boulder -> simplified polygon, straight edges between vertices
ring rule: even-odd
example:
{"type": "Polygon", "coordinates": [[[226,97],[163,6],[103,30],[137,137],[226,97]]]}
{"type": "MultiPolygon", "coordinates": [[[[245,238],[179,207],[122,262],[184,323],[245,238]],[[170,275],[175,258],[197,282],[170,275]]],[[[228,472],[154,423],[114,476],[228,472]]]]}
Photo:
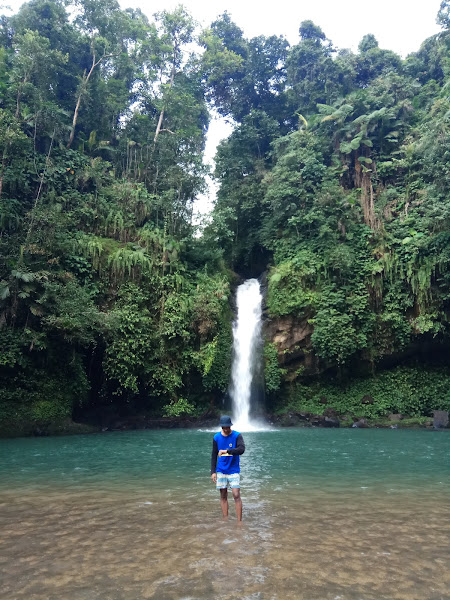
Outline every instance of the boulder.
{"type": "Polygon", "coordinates": [[[340,420],[335,417],[329,417],[325,416],[324,419],[323,426],[326,427],[340,427],[340,420]]]}
{"type": "Polygon", "coordinates": [[[330,417],[322,415],[313,415],[311,418],[311,425],[317,427],[340,427],[340,421],[335,417],[330,417]]]}
{"type": "Polygon", "coordinates": [[[297,412],[293,411],[283,415],[270,417],[269,420],[274,422],[279,425],[285,427],[303,427],[307,426],[320,427],[340,427],[340,420],[334,415],[326,416],[328,415],[317,415],[306,412],[297,412]]]}
{"type": "Polygon", "coordinates": [[[326,417],[337,418],[338,416],[338,412],[333,408],[328,406],[324,411],[323,414],[326,417]]]}
{"type": "Polygon", "coordinates": [[[448,427],[449,423],[449,413],[448,411],[440,410],[435,410],[433,413],[433,426],[435,429],[439,429],[448,427]]]}
{"type": "Polygon", "coordinates": [[[388,419],[391,421],[399,421],[403,419],[405,417],[401,414],[394,414],[392,413],[388,415],[388,419]]]}
{"type": "Polygon", "coordinates": [[[305,421],[309,421],[311,417],[311,413],[305,412],[298,412],[300,413],[296,413],[300,420],[305,421]]]}
{"type": "Polygon", "coordinates": [[[361,401],[361,404],[366,405],[372,405],[374,404],[374,400],[372,396],[368,395],[364,395],[361,401]]]}
{"type": "Polygon", "coordinates": [[[281,426],[286,427],[290,427],[298,425],[300,423],[300,419],[298,415],[295,413],[288,413],[286,414],[281,416],[279,421],[281,426]]]}

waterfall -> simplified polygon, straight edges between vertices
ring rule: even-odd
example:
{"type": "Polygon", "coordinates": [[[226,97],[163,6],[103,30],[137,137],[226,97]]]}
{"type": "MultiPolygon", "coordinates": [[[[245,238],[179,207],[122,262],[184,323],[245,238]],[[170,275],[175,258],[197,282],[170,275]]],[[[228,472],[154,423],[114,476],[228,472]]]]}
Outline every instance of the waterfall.
{"type": "Polygon", "coordinates": [[[249,279],[238,287],[236,299],[237,311],[236,319],[233,325],[233,354],[231,396],[233,409],[234,425],[240,431],[245,431],[262,428],[250,422],[250,404],[252,392],[252,383],[259,364],[262,345],[261,340],[261,334],[262,296],[259,283],[256,279],[249,279]]]}

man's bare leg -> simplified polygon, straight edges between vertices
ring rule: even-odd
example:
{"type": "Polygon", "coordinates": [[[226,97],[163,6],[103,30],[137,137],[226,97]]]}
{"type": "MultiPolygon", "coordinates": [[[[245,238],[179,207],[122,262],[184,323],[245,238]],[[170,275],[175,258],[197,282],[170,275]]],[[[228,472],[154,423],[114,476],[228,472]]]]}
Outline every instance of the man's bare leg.
{"type": "Polygon", "coordinates": [[[238,522],[242,522],[242,501],[240,495],[240,489],[238,488],[232,488],[232,492],[235,503],[236,514],[238,522]]]}
{"type": "Polygon", "coordinates": [[[228,504],[227,493],[227,489],[220,489],[220,501],[223,515],[224,519],[228,519],[228,504]]]}

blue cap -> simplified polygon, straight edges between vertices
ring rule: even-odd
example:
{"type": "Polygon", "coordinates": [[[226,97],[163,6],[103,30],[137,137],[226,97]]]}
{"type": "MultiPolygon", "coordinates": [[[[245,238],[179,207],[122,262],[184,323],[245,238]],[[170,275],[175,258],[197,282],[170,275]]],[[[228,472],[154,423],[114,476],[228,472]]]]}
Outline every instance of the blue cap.
{"type": "Polygon", "coordinates": [[[232,422],[230,416],[224,415],[220,417],[220,426],[223,427],[228,427],[232,425],[232,422]]]}

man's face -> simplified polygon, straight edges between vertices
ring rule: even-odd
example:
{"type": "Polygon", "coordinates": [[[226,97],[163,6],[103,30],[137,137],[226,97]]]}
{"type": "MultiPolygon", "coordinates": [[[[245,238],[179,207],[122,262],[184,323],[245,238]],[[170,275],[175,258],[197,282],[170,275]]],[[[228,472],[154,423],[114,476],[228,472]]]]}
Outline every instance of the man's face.
{"type": "Polygon", "coordinates": [[[231,427],[229,426],[223,426],[222,429],[222,434],[225,436],[227,436],[231,434],[231,427]]]}

